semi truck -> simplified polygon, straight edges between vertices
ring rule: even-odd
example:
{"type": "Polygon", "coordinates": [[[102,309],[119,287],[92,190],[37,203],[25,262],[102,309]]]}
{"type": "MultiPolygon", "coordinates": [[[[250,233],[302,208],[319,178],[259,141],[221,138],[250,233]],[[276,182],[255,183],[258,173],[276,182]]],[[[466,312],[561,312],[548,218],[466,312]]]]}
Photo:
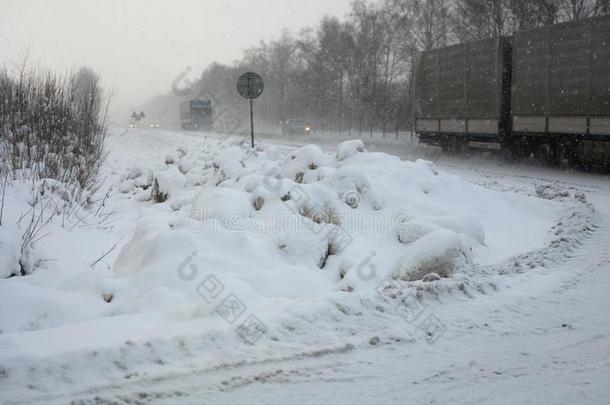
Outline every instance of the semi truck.
{"type": "Polygon", "coordinates": [[[519,32],[511,36],[480,40],[422,52],[416,56],[414,73],[415,85],[415,130],[421,143],[437,145],[447,152],[466,151],[472,148],[497,150],[508,156],[536,156],[558,165],[610,166],[610,16],[601,16],[519,32]]]}
{"type": "Polygon", "coordinates": [[[181,103],[180,108],[180,117],[182,129],[187,130],[211,130],[213,123],[213,114],[214,112],[212,100],[206,99],[194,99],[181,103]]]}

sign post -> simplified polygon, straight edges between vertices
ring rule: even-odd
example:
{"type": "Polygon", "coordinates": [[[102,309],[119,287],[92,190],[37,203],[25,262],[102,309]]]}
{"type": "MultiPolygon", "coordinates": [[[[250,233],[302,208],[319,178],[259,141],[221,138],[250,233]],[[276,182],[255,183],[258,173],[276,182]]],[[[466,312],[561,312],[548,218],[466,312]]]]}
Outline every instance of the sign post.
{"type": "Polygon", "coordinates": [[[251,135],[251,143],[253,149],[254,147],[254,131],[253,108],[253,100],[261,95],[264,89],[264,82],[260,75],[253,72],[247,72],[240,76],[237,85],[237,89],[240,95],[250,101],[250,113],[251,135]]]}
{"type": "Polygon", "coordinates": [[[251,145],[253,149],[254,147],[254,129],[253,110],[253,99],[251,98],[249,99],[250,107],[250,114],[251,134],[251,145]]]}

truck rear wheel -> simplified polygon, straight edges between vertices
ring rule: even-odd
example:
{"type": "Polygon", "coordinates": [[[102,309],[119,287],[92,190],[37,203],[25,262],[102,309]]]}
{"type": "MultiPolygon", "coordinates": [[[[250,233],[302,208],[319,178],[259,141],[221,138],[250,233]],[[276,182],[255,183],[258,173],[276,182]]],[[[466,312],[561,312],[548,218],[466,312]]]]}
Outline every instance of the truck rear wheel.
{"type": "Polygon", "coordinates": [[[535,160],[541,162],[547,166],[554,166],[556,163],[555,151],[554,142],[550,140],[542,140],[537,143],[533,145],[532,149],[533,156],[535,160]]]}

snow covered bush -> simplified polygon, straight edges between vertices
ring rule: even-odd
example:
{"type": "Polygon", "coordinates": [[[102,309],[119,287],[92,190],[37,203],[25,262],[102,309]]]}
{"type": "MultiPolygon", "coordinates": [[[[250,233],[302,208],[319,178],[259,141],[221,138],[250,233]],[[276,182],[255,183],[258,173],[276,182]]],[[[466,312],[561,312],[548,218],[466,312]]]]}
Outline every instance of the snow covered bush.
{"type": "Polygon", "coordinates": [[[318,224],[324,223],[337,225],[341,224],[341,213],[338,202],[337,196],[326,188],[318,185],[310,185],[303,188],[308,197],[302,199],[296,204],[300,214],[310,219],[314,222],[318,224]]]}
{"type": "MultiPolygon", "coordinates": [[[[248,193],[230,188],[217,187],[202,191],[195,199],[190,214],[191,218],[198,221],[205,221],[211,219],[215,219],[225,226],[230,227],[232,221],[239,221],[247,217],[254,212],[255,208],[252,204],[248,193]]],[[[238,225],[234,222],[233,225],[238,225]]]]}
{"type": "Polygon", "coordinates": [[[0,69],[0,158],[2,162],[0,173],[11,178],[47,178],[59,180],[80,190],[91,186],[102,162],[104,137],[106,128],[106,100],[97,75],[87,68],[83,68],[69,77],[61,77],[49,72],[36,72],[23,69],[17,78],[10,77],[5,69],[0,69]]]}
{"type": "Polygon", "coordinates": [[[439,229],[425,235],[411,244],[403,255],[399,260],[399,268],[398,273],[400,278],[409,281],[414,281],[423,279],[427,275],[433,273],[442,277],[449,277],[459,267],[471,262],[471,249],[468,243],[458,234],[452,231],[444,229],[439,229]]]}
{"type": "Polygon", "coordinates": [[[152,192],[152,198],[154,202],[159,203],[165,202],[169,197],[170,195],[175,194],[178,190],[183,189],[186,184],[186,178],[177,168],[173,166],[165,170],[155,173],[152,192]]]}
{"type": "Polygon", "coordinates": [[[342,161],[358,153],[362,153],[366,152],[364,144],[359,138],[355,140],[345,141],[338,146],[337,151],[337,160],[342,161]]]}
{"type": "Polygon", "coordinates": [[[156,203],[161,203],[165,202],[168,198],[169,196],[169,192],[165,189],[160,186],[158,179],[155,179],[153,184],[152,195],[151,193],[152,200],[156,203]]]}
{"type": "Polygon", "coordinates": [[[299,149],[292,153],[284,160],[281,171],[282,176],[286,178],[291,179],[298,183],[312,183],[318,181],[318,169],[325,167],[335,167],[334,159],[323,151],[318,145],[308,145],[299,149]]]}
{"type": "Polygon", "coordinates": [[[87,68],[82,68],[73,75],[61,77],[49,72],[38,72],[22,67],[17,77],[13,77],[4,69],[0,68],[0,178],[11,190],[25,182],[31,182],[30,205],[20,217],[21,246],[19,263],[21,267],[20,274],[32,271],[31,256],[32,245],[40,236],[42,228],[56,215],[70,215],[81,207],[91,203],[91,195],[95,190],[97,173],[103,160],[103,152],[106,123],[107,103],[97,75],[87,68]],[[46,191],[53,196],[43,196],[46,191]]]}

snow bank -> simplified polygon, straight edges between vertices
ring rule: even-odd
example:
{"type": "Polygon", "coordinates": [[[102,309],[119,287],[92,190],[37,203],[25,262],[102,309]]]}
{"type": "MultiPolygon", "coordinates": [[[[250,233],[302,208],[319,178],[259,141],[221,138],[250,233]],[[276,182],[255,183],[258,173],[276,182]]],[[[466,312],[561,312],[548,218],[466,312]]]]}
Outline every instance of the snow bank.
{"type": "MultiPolygon", "coordinates": [[[[78,340],[82,346],[115,344],[117,340],[149,333],[149,337],[170,335],[175,328],[221,340],[238,335],[239,327],[254,316],[262,322],[271,343],[298,332],[305,341],[335,339],[338,329],[348,335],[363,322],[372,327],[394,324],[386,318],[393,309],[379,292],[379,286],[388,280],[398,280],[407,292],[421,285],[444,285],[472,273],[479,263],[499,262],[516,253],[507,248],[507,240],[517,240],[529,249],[533,240],[541,240],[558,214],[558,202],[494,192],[444,172],[428,161],[407,162],[386,154],[366,151],[361,141],[347,141],[331,154],[314,145],[291,149],[261,145],[254,150],[242,145],[190,136],[184,147],[166,139],[174,135],[161,133],[138,141],[125,135],[114,150],[110,178],[113,187],[101,191],[102,213],[120,212],[119,219],[99,225],[86,219],[72,228],[53,223],[53,236],[40,242],[36,257],[50,260],[29,276],[0,280],[0,330],[18,334],[37,329],[41,336],[62,334],[58,329],[73,330],[80,321],[89,335],[104,337],[78,340]],[[108,336],[101,330],[121,330],[108,336]],[[133,331],[122,329],[132,323],[133,331]]],[[[0,278],[15,266],[15,227],[0,226],[0,278]]],[[[7,201],[11,213],[4,218],[16,218],[28,206],[23,194],[14,193],[7,201]]],[[[68,349],[58,342],[58,351],[68,349]]]]}
{"type": "MultiPolygon", "coordinates": [[[[192,283],[183,281],[175,269],[186,260],[208,275],[212,274],[248,300],[248,307],[273,308],[273,302],[288,297],[315,300],[332,297],[332,291],[348,291],[354,295],[375,296],[377,285],[389,277],[411,282],[424,279],[431,282],[449,278],[476,263],[480,254],[496,247],[487,244],[487,232],[494,232],[499,217],[511,209],[502,201],[507,198],[437,169],[433,163],[425,161],[407,162],[382,153],[367,153],[360,140],[340,144],[334,157],[313,144],[283,154],[276,148],[259,147],[253,151],[242,145],[223,145],[216,151],[208,150],[199,155],[193,149],[188,154],[174,154],[174,163],[154,173],[159,190],[171,197],[151,214],[140,217],[134,237],[124,247],[114,267],[117,280],[108,280],[104,286],[105,294],[114,296],[111,306],[119,313],[155,312],[186,305],[205,306],[199,313],[210,314],[213,308],[202,303],[192,283]],[[375,271],[363,277],[362,267],[372,257],[375,271]],[[199,173],[199,186],[189,180],[199,173]],[[182,164],[189,170],[177,170],[182,164]]],[[[523,211],[517,215],[527,218],[523,211]]]]}
{"type": "MultiPolygon", "coordinates": [[[[111,244],[109,235],[103,231],[99,232],[96,228],[104,226],[102,219],[93,215],[78,204],[70,195],[62,183],[48,179],[34,182],[14,180],[10,182],[6,190],[0,235],[0,334],[24,331],[35,331],[104,316],[103,301],[99,300],[99,286],[103,277],[110,277],[110,271],[104,271],[102,265],[95,273],[90,266],[111,244]]],[[[103,207],[92,206],[91,210],[105,214],[103,207]]]]}

